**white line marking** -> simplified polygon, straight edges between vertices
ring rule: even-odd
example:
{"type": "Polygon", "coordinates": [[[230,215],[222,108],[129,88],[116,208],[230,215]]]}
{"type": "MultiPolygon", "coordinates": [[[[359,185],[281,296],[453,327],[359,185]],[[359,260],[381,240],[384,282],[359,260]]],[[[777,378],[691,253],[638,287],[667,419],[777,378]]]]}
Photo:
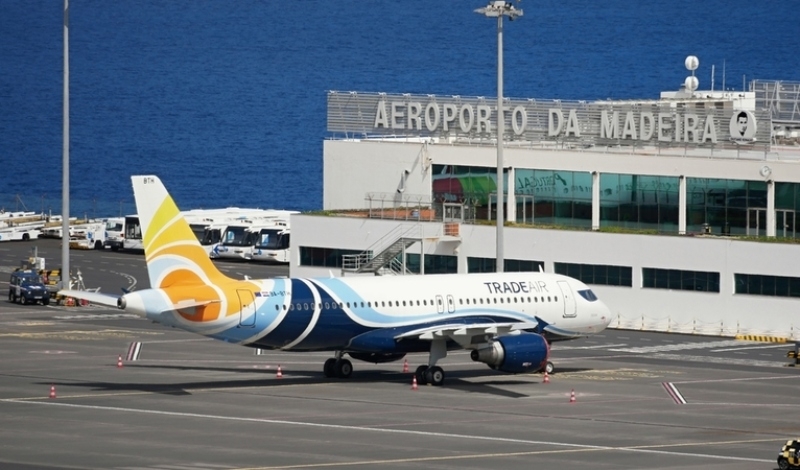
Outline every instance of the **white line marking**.
{"type": "Polygon", "coordinates": [[[723,352],[744,350],[761,349],[771,349],[786,348],[790,348],[791,346],[787,344],[771,344],[767,345],[751,346],[746,347],[734,348],[719,349],[715,349],[709,350],[712,352],[723,352]]]}
{"type": "Polygon", "coordinates": [[[558,351],[567,350],[585,350],[592,349],[615,348],[624,347],[628,345],[625,342],[620,344],[601,345],[589,346],[563,346],[557,345],[553,348],[558,351]]]}
{"type": "Polygon", "coordinates": [[[537,445],[549,445],[576,448],[632,452],[636,453],[655,454],[735,461],[745,461],[763,463],[772,463],[773,459],[759,459],[719,455],[668,451],[627,447],[616,447],[548,441],[542,441],[488,436],[459,434],[439,432],[343,425],[295,421],[213,415],[195,413],[147,410],[108,406],[86,405],[58,402],[30,401],[15,399],[2,399],[1,402],[21,404],[52,406],[59,406],[71,408],[171,416],[219,420],[308,427],[349,431],[364,431],[370,433],[400,434],[442,438],[460,440],[470,440],[537,445]]]}

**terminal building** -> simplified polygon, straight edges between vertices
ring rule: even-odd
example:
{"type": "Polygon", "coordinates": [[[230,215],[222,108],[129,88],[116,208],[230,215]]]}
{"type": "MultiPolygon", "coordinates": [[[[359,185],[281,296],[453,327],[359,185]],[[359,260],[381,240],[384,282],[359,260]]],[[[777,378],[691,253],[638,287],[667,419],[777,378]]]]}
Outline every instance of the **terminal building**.
{"type": "MultiPolygon", "coordinates": [[[[798,215],[800,208],[800,82],[754,80],[747,91],[699,91],[686,87],[651,100],[576,101],[505,98],[504,103],[504,271],[545,271],[566,274],[589,284],[616,316],[610,327],[728,336],[763,335],[800,340],[800,287],[798,215]]],[[[291,276],[426,275],[496,271],[497,159],[497,98],[427,95],[341,92],[328,93],[327,125],[329,136],[323,144],[324,169],[323,212],[293,216],[291,276]]]]}

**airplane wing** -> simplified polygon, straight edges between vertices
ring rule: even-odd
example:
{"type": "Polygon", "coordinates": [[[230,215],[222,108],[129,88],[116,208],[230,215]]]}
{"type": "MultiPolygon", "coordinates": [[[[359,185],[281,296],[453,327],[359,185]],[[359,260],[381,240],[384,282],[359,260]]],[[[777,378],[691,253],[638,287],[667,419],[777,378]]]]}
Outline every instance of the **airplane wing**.
{"type": "Polygon", "coordinates": [[[104,294],[98,292],[79,290],[61,290],[56,293],[61,296],[75,298],[89,301],[89,302],[102,305],[116,308],[119,296],[104,294]]]}
{"type": "Polygon", "coordinates": [[[475,323],[471,324],[459,323],[432,326],[408,331],[395,336],[394,339],[398,341],[409,338],[413,338],[430,341],[441,338],[446,338],[454,341],[467,350],[474,343],[472,338],[488,336],[495,337],[517,331],[535,329],[539,328],[539,323],[533,323],[514,322],[502,323],[486,323],[475,323]]]}

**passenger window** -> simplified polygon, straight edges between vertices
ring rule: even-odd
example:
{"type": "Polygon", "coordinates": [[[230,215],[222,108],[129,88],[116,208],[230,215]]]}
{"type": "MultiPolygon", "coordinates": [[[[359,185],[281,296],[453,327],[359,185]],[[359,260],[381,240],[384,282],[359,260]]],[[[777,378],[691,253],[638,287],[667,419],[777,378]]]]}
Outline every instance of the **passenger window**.
{"type": "Polygon", "coordinates": [[[501,304],[504,303],[504,302],[503,298],[501,298],[499,299],[501,304]]]}
{"type": "Polygon", "coordinates": [[[418,306],[420,306],[420,302],[418,299],[416,302],[417,307],[418,306]]]}
{"type": "Polygon", "coordinates": [[[275,307],[276,311],[280,309],[280,308],[276,303],[275,307]]]}
{"type": "Polygon", "coordinates": [[[558,302],[558,297],[556,296],[554,296],[554,301],[557,302],[558,302]]]}

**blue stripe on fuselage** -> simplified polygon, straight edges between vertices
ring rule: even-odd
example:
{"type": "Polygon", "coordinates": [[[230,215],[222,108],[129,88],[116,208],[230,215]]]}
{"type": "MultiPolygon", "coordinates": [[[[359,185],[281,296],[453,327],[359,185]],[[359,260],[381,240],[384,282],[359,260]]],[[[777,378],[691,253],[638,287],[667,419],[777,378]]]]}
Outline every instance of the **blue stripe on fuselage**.
{"type": "Polygon", "coordinates": [[[253,344],[257,347],[272,348],[280,348],[296,340],[305,330],[308,326],[312,318],[315,307],[315,302],[313,294],[306,283],[297,279],[291,279],[291,296],[289,310],[284,318],[278,326],[271,332],[253,344]]]}

